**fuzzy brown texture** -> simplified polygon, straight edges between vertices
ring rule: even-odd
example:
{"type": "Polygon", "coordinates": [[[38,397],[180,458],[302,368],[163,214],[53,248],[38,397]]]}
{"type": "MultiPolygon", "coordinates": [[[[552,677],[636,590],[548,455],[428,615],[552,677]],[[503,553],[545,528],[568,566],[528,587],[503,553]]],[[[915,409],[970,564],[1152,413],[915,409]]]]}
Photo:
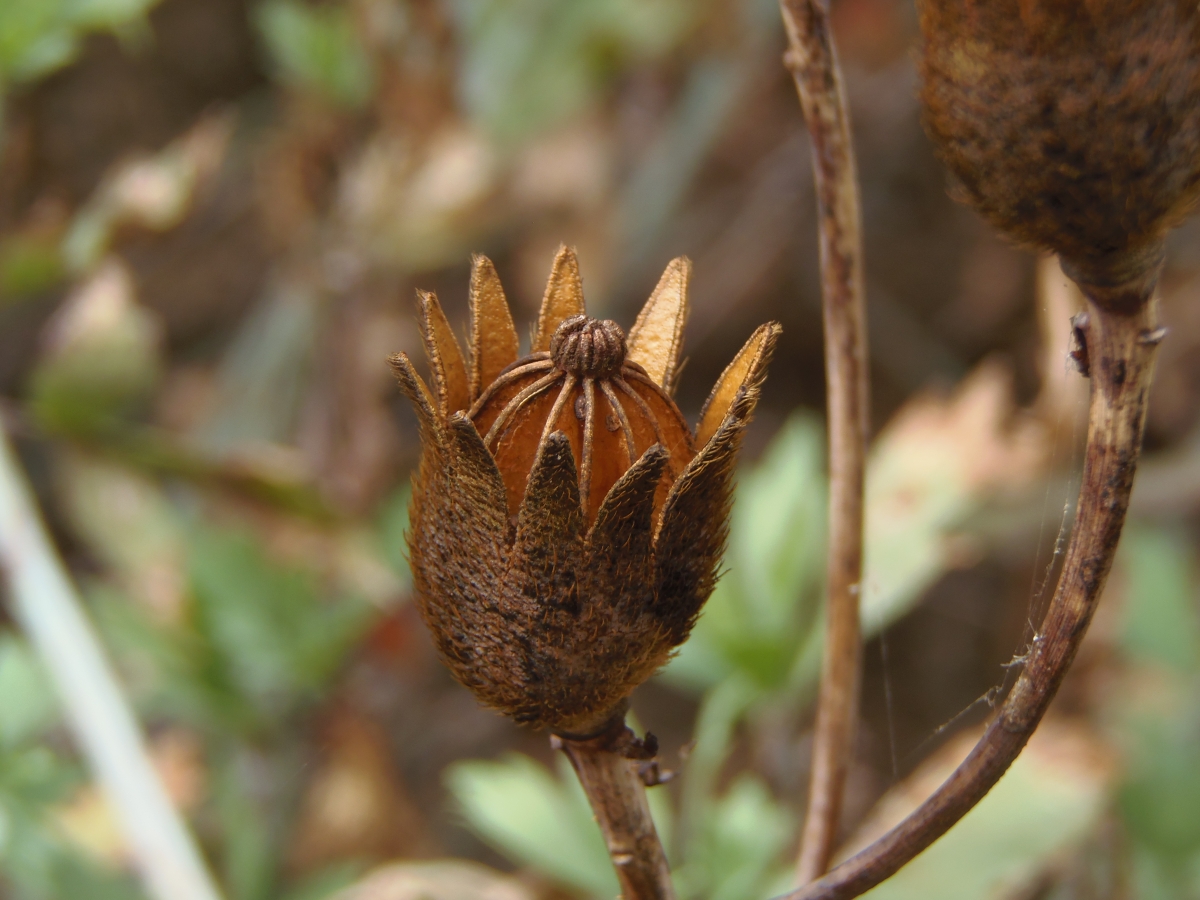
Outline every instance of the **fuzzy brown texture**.
{"type": "Polygon", "coordinates": [[[919,0],[924,46],[920,62],[925,125],[940,155],[958,180],[960,194],[995,226],[1020,243],[1060,254],[1081,281],[1109,284],[1139,277],[1159,264],[1159,246],[1166,232],[1191,211],[1200,193],[1200,15],[1195,0],[919,0]]]}
{"type": "MultiPolygon", "coordinates": [[[[762,326],[716,387],[710,404],[721,421],[700,449],[673,402],[634,359],[625,359],[621,330],[611,323],[571,322],[570,335],[590,332],[602,353],[577,352],[582,369],[566,371],[544,350],[502,366],[490,385],[473,384],[455,402],[453,386],[472,382],[432,295],[421,296],[434,388],[431,392],[403,353],[390,359],[401,387],[413,403],[421,424],[422,459],[414,479],[408,540],[417,603],[447,667],[482,702],[523,723],[570,735],[590,735],[618,715],[632,690],[662,666],[687,635],[714,585],[726,538],[736,452],[755,404],[779,327],[762,326]]],[[[497,321],[498,285],[473,283],[473,313],[479,322],[497,321]]],[[[571,304],[555,291],[578,291],[578,279],[551,278],[540,327],[571,304]]],[[[577,272],[577,266],[560,252],[555,271],[577,272]]],[[[661,342],[673,363],[676,345],[661,342]]],[[[653,364],[654,354],[642,349],[642,358],[653,364]]]]}

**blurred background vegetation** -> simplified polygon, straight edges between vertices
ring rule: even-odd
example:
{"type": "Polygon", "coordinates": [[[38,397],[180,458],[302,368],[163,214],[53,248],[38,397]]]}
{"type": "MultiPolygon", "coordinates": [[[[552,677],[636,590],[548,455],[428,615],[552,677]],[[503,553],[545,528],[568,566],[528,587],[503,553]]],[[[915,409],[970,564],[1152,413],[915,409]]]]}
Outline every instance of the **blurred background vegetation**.
{"type": "MultiPolygon", "coordinates": [[[[8,0],[0,5],[0,409],[53,532],[143,722],[155,764],[229,900],[558,900],[613,897],[616,885],[581,792],[540,736],[485,711],[441,669],[411,604],[403,546],[407,474],[419,452],[414,421],[388,378],[386,354],[418,351],[413,288],[436,289],[454,322],[464,323],[470,253],[495,259],[519,320],[532,320],[558,242],[578,246],[591,310],[627,324],[672,255],[696,261],[680,405],[690,417],[753,325],[778,318],[786,330],[748,444],[724,578],[681,655],[633,700],[639,722],[659,735],[675,780],[651,793],[684,898],[749,900],[786,888],[804,802],[818,646],[824,520],[823,384],[814,211],[807,139],[785,70],[779,15],[772,0],[8,0]]],[[[911,0],[833,0],[862,170],[876,436],[870,476],[864,711],[846,811],[848,851],[897,820],[954,766],[1008,683],[1045,602],[1077,484],[1086,385],[1066,367],[1067,319],[1079,302],[1055,267],[1008,246],[950,198],[919,126],[911,51],[917,35],[911,0]]],[[[1048,721],[1010,775],[947,839],[870,896],[881,898],[1200,898],[1200,230],[1194,222],[1174,235],[1163,292],[1166,341],[1150,414],[1149,458],[1134,496],[1134,517],[1101,613],[1048,721]]],[[[143,897],[113,813],[83,767],[39,658],[0,610],[0,897],[21,900],[132,900],[143,897]]]]}

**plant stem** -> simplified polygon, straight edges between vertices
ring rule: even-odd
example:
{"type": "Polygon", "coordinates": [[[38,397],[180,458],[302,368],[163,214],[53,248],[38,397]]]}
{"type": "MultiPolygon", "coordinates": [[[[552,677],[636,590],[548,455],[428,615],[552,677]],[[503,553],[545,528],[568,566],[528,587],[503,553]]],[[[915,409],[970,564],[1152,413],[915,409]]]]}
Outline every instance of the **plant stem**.
{"type": "Polygon", "coordinates": [[[1136,302],[1114,303],[1097,291],[1089,291],[1089,311],[1073,320],[1083,351],[1074,355],[1086,375],[1090,369],[1091,389],[1088,438],[1080,496],[1071,538],[1055,594],[1027,655],[1022,674],[982,738],[960,766],[935,793],[897,827],[816,882],[788,894],[778,900],[845,900],[859,895],[889,877],[948,830],[990,790],[1021,751],[1047,709],[1079,647],[1103,589],[1121,533],[1143,437],[1147,399],[1157,346],[1165,332],[1157,327],[1156,306],[1148,292],[1136,302]]]}
{"type": "Polygon", "coordinates": [[[864,471],[868,425],[869,381],[858,182],[843,86],[829,25],[828,8],[823,0],[780,0],[790,47],[785,60],[793,75],[812,142],[814,172],[821,227],[820,238],[830,466],[829,541],[827,564],[827,617],[808,806],[796,872],[802,885],[825,873],[836,841],[847,770],[851,761],[858,711],[861,657],[859,610],[863,555],[864,471]]]}
{"type": "Polygon", "coordinates": [[[54,682],[63,703],[66,718],[81,751],[115,811],[131,856],[149,896],[158,900],[219,900],[220,895],[186,826],[172,804],[148,756],[135,716],[119,685],[78,598],[42,526],[19,465],[0,426],[0,566],[9,584],[13,615],[41,657],[54,682]]]}
{"type": "Polygon", "coordinates": [[[650,814],[639,760],[653,759],[657,744],[649,736],[645,743],[639,741],[625,724],[623,713],[599,735],[586,739],[575,739],[556,735],[552,737],[552,745],[566,754],[577,774],[591,805],[618,877],[624,900],[674,900],[675,895],[665,854],[650,814]]]}

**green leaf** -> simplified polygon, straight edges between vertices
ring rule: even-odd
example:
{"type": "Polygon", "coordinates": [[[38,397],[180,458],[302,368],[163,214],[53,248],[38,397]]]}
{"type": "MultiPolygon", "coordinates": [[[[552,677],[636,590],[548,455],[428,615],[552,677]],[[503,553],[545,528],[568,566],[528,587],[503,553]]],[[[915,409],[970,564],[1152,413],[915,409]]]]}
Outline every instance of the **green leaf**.
{"type": "Polygon", "coordinates": [[[68,762],[46,747],[33,747],[8,752],[3,755],[3,765],[0,769],[0,791],[4,804],[9,810],[22,809],[28,815],[64,798],[68,791],[79,784],[82,776],[77,766],[68,762]]]}
{"type": "Polygon", "coordinates": [[[343,5],[310,6],[295,0],[268,0],[257,7],[253,18],[265,41],[272,62],[283,80],[318,92],[336,103],[351,108],[360,108],[368,101],[374,86],[374,75],[369,58],[357,35],[350,9],[343,5]]]}
{"type": "Polygon", "coordinates": [[[338,892],[352,884],[361,876],[364,870],[364,864],[357,862],[339,862],[324,867],[306,877],[297,885],[287,891],[279,900],[326,900],[338,892]]]}
{"type": "Polygon", "coordinates": [[[1176,864],[1200,851],[1200,764],[1200,709],[1193,709],[1190,715],[1161,719],[1143,718],[1137,722],[1136,747],[1129,764],[1129,771],[1119,793],[1119,804],[1125,825],[1133,835],[1155,853],[1176,864]]]}
{"type": "Polygon", "coordinates": [[[77,52],[80,38],[89,31],[100,30],[122,31],[141,22],[158,0],[7,0],[0,4],[0,88],[8,81],[21,82],[41,78],[71,61],[77,52]]]}
{"type": "Polygon", "coordinates": [[[698,836],[678,874],[681,897],[711,900],[734,900],[762,896],[789,874],[785,854],[791,843],[795,819],[790,812],[774,802],[766,785],[755,776],[743,773],[730,786],[727,792],[713,804],[698,827],[698,836]]]}
{"type": "Polygon", "coordinates": [[[625,60],[655,58],[674,48],[703,9],[703,4],[692,0],[577,0],[568,4],[554,0],[456,0],[452,5],[464,49],[458,81],[460,98],[469,115],[503,141],[512,143],[561,123],[594,103],[625,60]]]}
{"type": "Polygon", "coordinates": [[[471,761],[454,764],[446,773],[446,783],[469,826],[479,837],[519,863],[533,867],[556,882],[595,897],[613,897],[619,890],[602,837],[575,775],[565,763],[560,765],[559,777],[526,756],[511,753],[499,761],[471,761]]]}
{"type": "Polygon", "coordinates": [[[374,608],[356,594],[329,594],[311,572],[275,563],[267,557],[257,539],[247,533],[221,533],[197,527],[189,536],[187,543],[187,619],[176,624],[153,620],[144,607],[110,587],[94,586],[89,593],[99,623],[129,683],[145,704],[158,714],[189,722],[213,734],[258,736],[284,726],[292,714],[319,696],[367,625],[374,608]]]}
{"type": "Polygon", "coordinates": [[[219,820],[223,848],[222,861],[224,878],[231,900],[269,900],[277,869],[277,851],[259,791],[255,790],[255,774],[251,770],[254,762],[263,762],[231,752],[223,758],[217,768],[214,789],[215,808],[219,820]]]}
{"type": "MultiPolygon", "coordinates": [[[[996,786],[953,829],[888,880],[862,896],[871,900],[968,900],[1007,896],[1027,885],[1054,858],[1084,839],[1099,821],[1107,805],[1107,770],[1093,761],[1091,738],[1074,734],[1058,740],[1052,726],[1044,726],[996,786]]],[[[927,767],[923,778],[919,773],[895,803],[885,798],[879,808],[900,812],[935,787],[974,739],[960,743],[943,754],[940,768],[927,767]]],[[[893,822],[891,815],[886,823],[875,823],[873,829],[893,822]]]]}
{"type": "Polygon", "coordinates": [[[90,900],[144,900],[145,896],[131,876],[104,870],[72,848],[57,855],[52,870],[53,898],[86,898],[90,900]]]}
{"type": "Polygon", "coordinates": [[[1192,548],[1181,536],[1165,530],[1140,525],[1126,530],[1121,546],[1121,557],[1128,579],[1128,594],[1123,615],[1122,648],[1134,661],[1155,663],[1184,672],[1195,671],[1200,662],[1200,617],[1197,613],[1197,582],[1191,566],[1192,548]]]}
{"type": "Polygon", "coordinates": [[[263,722],[277,721],[298,703],[314,694],[330,678],[350,644],[363,632],[370,610],[364,602],[351,596],[326,603],[318,594],[315,578],[306,572],[273,564],[249,535],[200,532],[193,538],[189,570],[196,629],[212,649],[212,662],[222,670],[211,675],[228,679],[256,707],[263,722]]]}
{"type": "Polygon", "coordinates": [[[1129,895],[1140,900],[1190,900],[1200,895],[1200,855],[1193,856],[1190,860],[1176,860],[1166,859],[1144,845],[1134,844],[1131,855],[1131,874],[1132,890],[1129,895]]]}
{"type": "Polygon", "coordinates": [[[735,727],[748,708],[761,697],[761,688],[735,673],[703,696],[696,720],[693,745],[682,778],[682,805],[680,819],[685,857],[690,859],[694,852],[694,842],[703,822],[708,818],[717,777],[728,754],[735,727]]]}
{"type": "Polygon", "coordinates": [[[798,610],[798,601],[820,581],[825,542],[826,493],[823,475],[824,458],[823,431],[814,419],[801,413],[790,418],[771,443],[758,466],[741,477],[727,563],[741,592],[743,609],[754,631],[762,635],[797,630],[797,613],[803,614],[801,625],[810,625],[815,603],[798,610]]]}
{"type": "MultiPolygon", "coordinates": [[[[84,781],[78,766],[43,746],[0,752],[0,892],[21,900],[56,900],[60,898],[87,898],[91,900],[141,900],[142,894],[129,876],[104,870],[83,855],[79,848],[66,842],[54,819],[54,805],[59,803],[84,781]]],[[[5,701],[12,696],[6,691],[14,685],[10,682],[3,685],[5,701]]],[[[6,665],[11,665],[11,657],[6,653],[6,665]]]]}
{"type": "Polygon", "coordinates": [[[64,28],[63,3],[59,0],[45,0],[45,2],[11,2],[0,4],[0,83],[9,79],[18,80],[36,76],[69,58],[73,49],[73,36],[64,28]],[[52,52],[47,48],[56,43],[60,48],[52,52]]]}
{"type": "Polygon", "coordinates": [[[868,464],[863,603],[863,634],[874,635],[902,616],[948,568],[946,546],[948,534],[978,505],[978,500],[952,467],[941,466],[936,453],[922,461],[910,442],[876,445],[868,464]]]}
{"type": "Polygon", "coordinates": [[[411,585],[411,576],[408,562],[406,536],[409,524],[409,505],[411,494],[411,487],[407,484],[392,493],[383,504],[378,517],[377,529],[383,557],[392,569],[402,578],[405,585],[411,585]]]}
{"type": "Polygon", "coordinates": [[[14,748],[35,738],[59,719],[60,711],[57,699],[41,666],[24,641],[10,634],[0,635],[0,748],[14,748]]]}
{"type": "Polygon", "coordinates": [[[0,307],[25,297],[37,294],[53,286],[62,280],[64,273],[63,263],[56,242],[18,234],[0,240],[0,307]]]}
{"type": "Polygon", "coordinates": [[[78,28],[101,29],[116,29],[143,18],[159,0],[67,0],[65,7],[73,24],[78,28]]]}
{"type": "Polygon", "coordinates": [[[89,605],[121,671],[124,683],[128,685],[142,708],[150,714],[188,723],[210,733],[249,733],[260,727],[257,711],[241,693],[220,664],[211,645],[199,634],[185,625],[167,624],[153,619],[145,608],[119,592],[103,585],[93,585],[88,592],[89,605]]]}
{"type": "Polygon", "coordinates": [[[77,536],[86,542],[91,553],[132,593],[149,606],[170,609],[178,599],[178,590],[185,549],[185,531],[182,519],[161,483],[130,467],[87,452],[64,453],[59,466],[60,493],[65,511],[77,536]]]}
{"type": "Polygon", "coordinates": [[[769,692],[786,684],[797,652],[803,647],[814,624],[819,601],[818,588],[823,576],[825,494],[821,429],[812,417],[797,413],[782,427],[757,466],[741,474],[732,515],[730,545],[726,560],[727,570],[707,604],[689,640],[663,674],[669,680],[694,688],[708,688],[737,673],[769,692]]]}

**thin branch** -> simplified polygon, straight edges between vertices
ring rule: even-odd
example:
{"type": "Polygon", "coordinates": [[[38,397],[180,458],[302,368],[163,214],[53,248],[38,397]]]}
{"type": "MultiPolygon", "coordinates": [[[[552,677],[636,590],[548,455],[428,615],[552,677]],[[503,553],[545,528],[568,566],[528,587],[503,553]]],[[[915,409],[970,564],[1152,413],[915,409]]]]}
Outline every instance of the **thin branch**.
{"type": "Polygon", "coordinates": [[[863,489],[868,421],[868,358],[862,266],[862,248],[857,174],[842,81],[829,26],[828,8],[823,0],[780,0],[790,47],[784,59],[793,76],[813,146],[813,163],[819,209],[830,467],[829,543],[827,563],[827,618],[808,807],[797,870],[801,885],[825,873],[836,841],[847,769],[852,758],[859,699],[861,648],[859,613],[863,555],[863,489]]]}
{"type": "Polygon", "coordinates": [[[1146,406],[1157,346],[1165,332],[1157,327],[1156,302],[1149,299],[1150,287],[1133,302],[1114,303],[1096,291],[1091,293],[1088,312],[1074,318],[1075,333],[1081,347],[1072,355],[1092,381],[1088,439],[1079,502],[1064,565],[1053,599],[1033,643],[1020,678],[976,747],[938,790],[896,828],[816,882],[779,898],[783,900],[844,900],[858,896],[890,876],[946,832],[991,789],[1023,748],[1047,709],[1079,647],[1103,589],[1123,525],[1143,436],[1146,406]]]}
{"type": "Polygon", "coordinates": [[[55,683],[77,743],[114,808],[147,893],[156,900],[219,900],[219,893],[204,866],[200,852],[167,795],[149,757],[133,713],[116,680],[78,598],[45,533],[21,471],[0,426],[0,566],[8,580],[14,616],[38,652],[55,683]]]}
{"type": "Polygon", "coordinates": [[[639,741],[625,724],[623,714],[600,734],[589,739],[574,739],[557,735],[552,737],[552,745],[566,754],[577,774],[590,802],[618,877],[624,900],[676,900],[665,854],[650,814],[646,796],[646,780],[642,773],[656,774],[657,768],[652,762],[657,750],[657,742],[649,735],[645,742],[639,741]]]}

